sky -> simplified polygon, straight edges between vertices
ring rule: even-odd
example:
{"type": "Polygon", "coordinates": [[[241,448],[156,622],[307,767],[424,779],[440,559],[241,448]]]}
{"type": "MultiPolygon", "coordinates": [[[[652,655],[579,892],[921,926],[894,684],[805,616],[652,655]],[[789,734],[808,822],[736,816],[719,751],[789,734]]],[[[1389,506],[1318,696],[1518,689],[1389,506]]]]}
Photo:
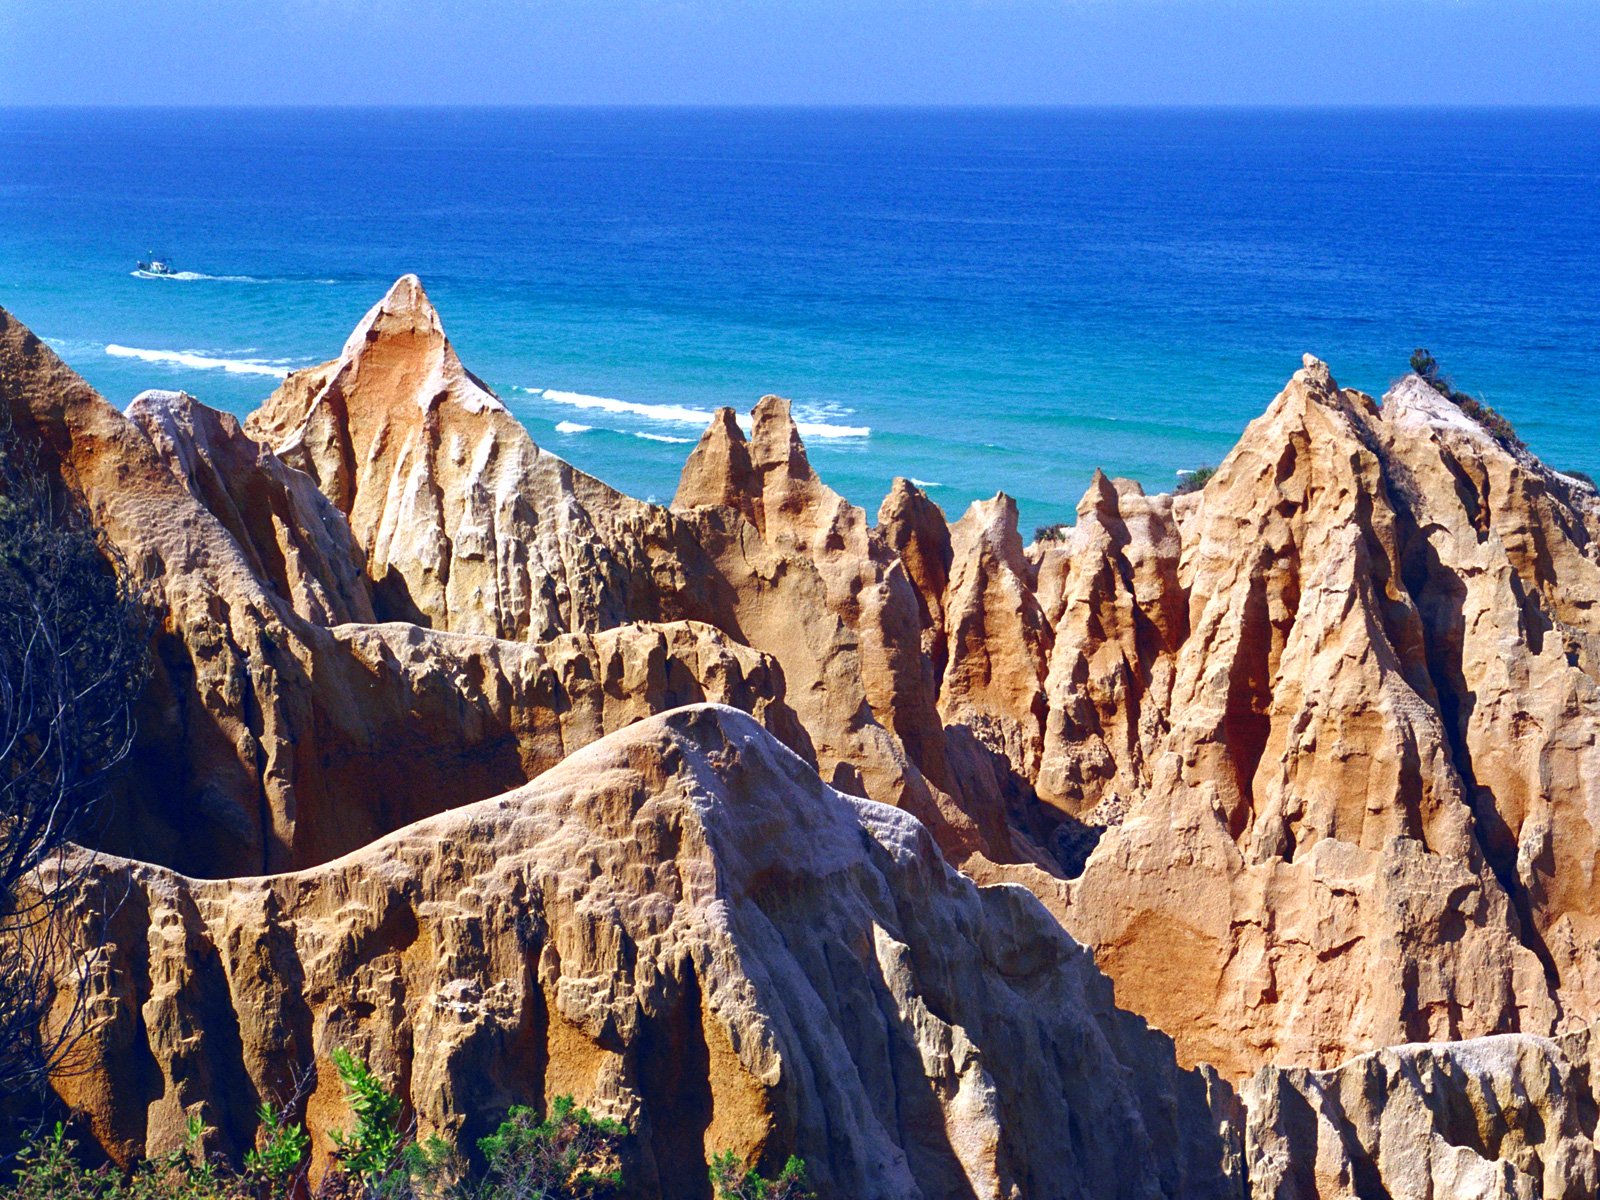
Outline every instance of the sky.
{"type": "Polygon", "coordinates": [[[1600,104],[1600,0],[328,0],[0,0],[0,104],[1528,104],[1600,104]]]}

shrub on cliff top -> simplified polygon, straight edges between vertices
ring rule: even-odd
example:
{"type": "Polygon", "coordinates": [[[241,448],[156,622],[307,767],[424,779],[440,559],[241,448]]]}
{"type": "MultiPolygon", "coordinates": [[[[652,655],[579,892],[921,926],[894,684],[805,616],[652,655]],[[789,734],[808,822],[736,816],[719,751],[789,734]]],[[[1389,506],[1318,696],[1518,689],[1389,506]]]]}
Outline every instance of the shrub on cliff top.
{"type": "Polygon", "coordinates": [[[1174,490],[1174,495],[1187,495],[1202,490],[1206,484],[1216,473],[1216,467],[1209,465],[1203,465],[1183,474],[1174,490]]]}
{"type": "Polygon", "coordinates": [[[1450,400],[1502,445],[1510,449],[1522,449],[1524,445],[1511,423],[1494,409],[1471,395],[1455,388],[1450,378],[1444,375],[1436,358],[1426,349],[1418,348],[1411,354],[1410,363],[1412,371],[1437,392],[1450,400]]]}

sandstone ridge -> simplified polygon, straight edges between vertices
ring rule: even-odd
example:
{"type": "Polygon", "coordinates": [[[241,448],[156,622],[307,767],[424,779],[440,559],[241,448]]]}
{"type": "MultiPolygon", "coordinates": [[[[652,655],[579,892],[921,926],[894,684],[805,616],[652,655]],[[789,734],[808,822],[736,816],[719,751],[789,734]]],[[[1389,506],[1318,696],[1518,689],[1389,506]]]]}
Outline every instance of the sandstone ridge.
{"type": "MultiPolygon", "coordinates": [[[[838,794],[745,713],[704,705],[650,718],[591,745],[522,789],[412,825],[353,854],[302,874],[204,882],[129,861],[101,860],[96,881],[129,899],[113,920],[110,945],[86,960],[102,1000],[88,1069],[61,1081],[64,1097],[93,1116],[103,1145],[154,1152],[181,1144],[186,1118],[199,1114],[222,1152],[238,1153],[252,1135],[251,1101],[285,1093],[294,1067],[310,1068],[336,1046],[351,1047],[401,1085],[421,1131],[480,1137],[509,1106],[572,1092],[639,1131],[629,1168],[638,1194],[678,1198],[709,1195],[704,1161],[722,1148],[765,1163],[800,1152],[826,1196],[1222,1197],[1235,1189],[1225,1172],[1239,1152],[1215,1126],[1204,1076],[1177,1068],[1169,1041],[1118,1009],[1088,956],[1021,887],[979,888],[946,866],[923,825],[896,809],[838,794]],[[160,1068],[148,1104],[128,1093],[142,1060],[160,1068]],[[1061,1137],[1068,1124],[1118,1137],[1061,1137]]],[[[338,1080],[325,1070],[305,1109],[320,1152],[340,1106],[338,1080]]]]}
{"type": "Polygon", "coordinates": [[[1414,375],[1379,401],[1342,387],[1310,356],[1200,492],[1175,498],[1097,474],[1059,539],[1024,547],[1008,497],[978,502],[953,525],[914,484],[897,479],[873,521],[815,475],[785,400],[762,398],[745,427],[722,409],[690,455],[671,508],[634,501],[542,449],[458,358],[418,280],[406,276],[366,315],[336,360],[290,377],[243,425],[179,393],[146,393],[120,414],[0,311],[0,395],[16,432],[119,549],[159,619],[135,759],[104,836],[105,870],[137,891],[100,963],[106,1021],[86,1083],[61,1085],[118,1155],[168,1144],[196,1104],[234,1152],[281,1069],[347,1043],[371,1052],[431,1127],[471,1134],[512,1101],[571,1090],[641,1124],[641,1194],[677,1194],[719,1145],[757,1158],[801,1148],[841,1195],[1575,1195],[1592,1186],[1594,1127],[1585,1027],[1599,1004],[1600,494],[1488,431],[1414,375]],[[1151,1150],[1119,1177],[1096,1144],[1123,1132],[1151,1150]]]}

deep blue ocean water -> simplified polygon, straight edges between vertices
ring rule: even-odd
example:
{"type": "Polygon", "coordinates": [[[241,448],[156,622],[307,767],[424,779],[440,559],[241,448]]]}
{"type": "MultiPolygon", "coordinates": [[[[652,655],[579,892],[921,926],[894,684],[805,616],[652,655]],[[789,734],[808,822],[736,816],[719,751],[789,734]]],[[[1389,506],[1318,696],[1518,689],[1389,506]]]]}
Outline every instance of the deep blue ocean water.
{"type": "Polygon", "coordinates": [[[1600,111],[882,110],[0,110],[0,299],[119,406],[145,387],[181,388],[240,415],[254,407],[286,369],[334,357],[351,327],[401,272],[421,275],[466,363],[500,393],[540,443],[632,494],[666,500],[709,409],[777,392],[795,400],[815,465],[829,482],[873,512],[895,474],[916,478],[951,514],[1001,488],[1020,500],[1024,526],[1069,517],[1095,466],[1166,489],[1179,470],[1217,461],[1310,350],[1327,360],[1341,383],[1381,393],[1417,346],[1429,346],[1458,383],[1508,414],[1530,445],[1553,464],[1600,474],[1600,111]],[[133,276],[134,261],[153,248],[190,275],[167,281],[133,276]]]}

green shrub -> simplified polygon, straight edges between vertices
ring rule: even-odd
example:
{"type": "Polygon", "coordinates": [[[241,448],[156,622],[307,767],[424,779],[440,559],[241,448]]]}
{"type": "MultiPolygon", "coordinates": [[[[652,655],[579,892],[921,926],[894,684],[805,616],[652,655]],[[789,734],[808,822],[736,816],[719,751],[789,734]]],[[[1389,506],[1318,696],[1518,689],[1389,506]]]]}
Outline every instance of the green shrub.
{"type": "Polygon", "coordinates": [[[120,1194],[122,1181],[109,1165],[93,1169],[85,1168],[76,1157],[76,1142],[67,1136],[65,1126],[58,1122],[50,1133],[26,1142],[15,1160],[13,1181],[4,1191],[7,1200],[107,1200],[120,1194]]]}
{"type": "Polygon", "coordinates": [[[571,1095],[554,1098],[548,1116],[541,1121],[531,1107],[513,1107],[495,1133],[480,1139],[478,1144],[487,1166],[477,1200],[575,1200],[606,1195],[623,1182],[617,1158],[629,1131],[623,1123],[593,1116],[586,1108],[577,1107],[571,1095]]]}
{"type": "Polygon", "coordinates": [[[1200,491],[1216,473],[1216,467],[1209,465],[1203,465],[1182,475],[1173,493],[1177,495],[1184,495],[1200,491]]]}
{"type": "Polygon", "coordinates": [[[310,1138],[303,1126],[287,1123],[285,1115],[267,1101],[258,1108],[259,1129],[257,1146],[245,1155],[245,1172],[261,1181],[270,1190],[288,1191],[300,1170],[310,1147],[310,1138]]]}
{"type": "Polygon", "coordinates": [[[813,1194],[805,1191],[805,1164],[801,1158],[790,1156],[780,1174],[770,1181],[755,1171],[745,1169],[733,1151],[725,1151],[713,1157],[709,1173],[716,1200],[810,1200],[813,1194]]]}
{"type": "Polygon", "coordinates": [[[1033,539],[1036,543],[1057,542],[1065,539],[1069,530],[1069,526],[1063,522],[1058,524],[1042,525],[1035,528],[1033,539]]]}
{"type": "MultiPolygon", "coordinates": [[[[599,1200],[622,1186],[621,1154],[630,1130],[622,1123],[593,1116],[570,1096],[557,1096],[543,1120],[531,1107],[513,1107],[495,1132],[479,1141],[486,1168],[480,1177],[470,1178],[454,1147],[438,1136],[415,1142],[400,1125],[401,1103],[358,1058],[340,1049],[331,1057],[345,1089],[354,1127],[329,1134],[335,1145],[334,1160],[316,1188],[315,1200],[599,1200]]],[[[206,1130],[198,1115],[189,1119],[183,1147],[121,1171],[112,1166],[84,1167],[64,1125],[28,1140],[16,1158],[10,1184],[0,1184],[0,1200],[306,1200],[309,1135],[280,1108],[262,1104],[256,1143],[239,1171],[203,1152],[206,1130]]],[[[771,1183],[751,1174],[732,1181],[732,1196],[782,1200],[800,1200],[798,1159],[771,1183]]]]}
{"type": "Polygon", "coordinates": [[[125,1174],[106,1164],[89,1169],[77,1157],[77,1144],[58,1123],[50,1133],[29,1141],[17,1155],[11,1186],[0,1190],[7,1200],[250,1200],[255,1193],[250,1183],[202,1152],[204,1127],[199,1117],[189,1118],[184,1146],[156,1159],[145,1159],[125,1174]]]}
{"type": "Polygon", "coordinates": [[[417,1143],[400,1124],[401,1100],[383,1085],[363,1062],[340,1047],[330,1056],[346,1091],[345,1102],[355,1120],[354,1129],[330,1131],[337,1166],[324,1176],[318,1190],[323,1200],[415,1200],[420,1197],[443,1197],[459,1191],[464,1170],[452,1146],[436,1135],[417,1143]]]}
{"type": "Polygon", "coordinates": [[[341,1167],[349,1174],[365,1183],[371,1183],[390,1172],[399,1162],[403,1138],[398,1123],[401,1107],[400,1099],[381,1084],[364,1063],[342,1048],[333,1050],[332,1061],[346,1090],[346,1103],[355,1121],[354,1130],[330,1132],[341,1167]]]}

